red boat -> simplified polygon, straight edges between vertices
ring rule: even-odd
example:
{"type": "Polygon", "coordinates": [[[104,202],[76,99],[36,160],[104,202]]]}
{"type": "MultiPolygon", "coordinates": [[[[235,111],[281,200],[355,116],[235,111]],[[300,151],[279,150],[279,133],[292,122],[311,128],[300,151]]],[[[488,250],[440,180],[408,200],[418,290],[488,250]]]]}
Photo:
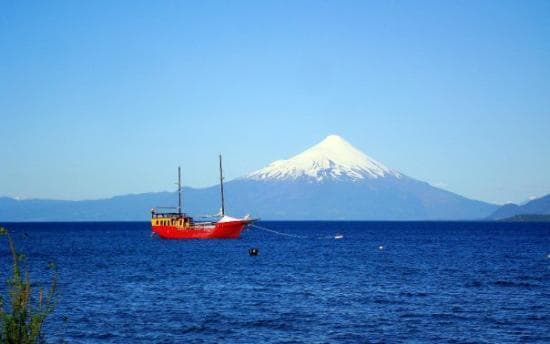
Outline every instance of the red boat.
{"type": "Polygon", "coordinates": [[[225,215],[224,210],[223,178],[222,165],[222,159],[220,154],[220,171],[221,209],[219,221],[205,221],[195,222],[193,218],[182,212],[181,201],[181,171],[178,166],[178,208],[158,208],[161,209],[171,209],[173,212],[158,211],[152,208],[151,224],[153,232],[165,239],[234,239],[239,237],[242,230],[254,220],[249,217],[238,219],[225,215]]]}

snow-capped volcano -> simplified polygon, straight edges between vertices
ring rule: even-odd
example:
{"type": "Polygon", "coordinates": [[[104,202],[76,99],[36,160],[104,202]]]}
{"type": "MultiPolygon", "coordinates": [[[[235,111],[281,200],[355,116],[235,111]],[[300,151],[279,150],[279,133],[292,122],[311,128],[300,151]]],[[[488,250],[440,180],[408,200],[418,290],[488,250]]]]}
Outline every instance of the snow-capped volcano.
{"type": "MultiPolygon", "coordinates": [[[[330,135],[320,143],[289,159],[274,162],[268,166],[245,177],[229,181],[224,184],[226,208],[232,214],[252,214],[263,219],[282,220],[459,220],[485,219],[497,209],[495,205],[469,199],[404,175],[381,164],[355,148],[338,136],[330,135]]],[[[105,200],[79,201],[17,200],[0,197],[0,220],[9,221],[80,220],[145,220],[149,209],[160,204],[172,204],[178,198],[175,193],[162,192],[134,195],[120,196],[105,200]]],[[[201,189],[185,188],[186,202],[186,213],[202,214],[207,209],[219,209],[219,185],[201,189]]]]}
{"type": "Polygon", "coordinates": [[[391,176],[398,178],[402,176],[399,172],[392,170],[358,150],[338,135],[329,135],[321,142],[301,153],[287,160],[279,160],[272,163],[266,167],[250,174],[245,177],[246,179],[259,180],[287,180],[308,179],[320,182],[331,179],[336,180],[350,180],[357,181],[365,179],[374,179],[391,176]]]}

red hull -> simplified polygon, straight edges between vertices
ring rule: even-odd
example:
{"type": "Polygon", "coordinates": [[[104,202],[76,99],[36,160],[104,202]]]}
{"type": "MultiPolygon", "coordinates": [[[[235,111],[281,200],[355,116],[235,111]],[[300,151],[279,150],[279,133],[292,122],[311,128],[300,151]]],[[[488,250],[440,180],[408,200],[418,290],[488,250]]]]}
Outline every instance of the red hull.
{"type": "Polygon", "coordinates": [[[249,220],[235,220],[237,221],[220,222],[204,225],[196,224],[186,228],[179,228],[175,226],[167,225],[153,225],[152,228],[153,232],[165,239],[235,239],[239,237],[241,232],[247,224],[248,225],[251,221],[249,220]]]}

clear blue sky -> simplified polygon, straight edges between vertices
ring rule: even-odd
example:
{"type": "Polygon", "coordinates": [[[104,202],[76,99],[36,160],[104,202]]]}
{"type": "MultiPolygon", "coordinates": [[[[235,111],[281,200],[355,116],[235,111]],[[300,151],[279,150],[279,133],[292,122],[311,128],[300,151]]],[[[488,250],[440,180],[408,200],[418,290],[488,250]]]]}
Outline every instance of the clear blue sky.
{"type": "Polygon", "coordinates": [[[290,157],[334,132],[389,167],[468,197],[494,202],[521,201],[550,192],[550,1],[199,1],[5,1],[0,2],[0,110],[1,130],[0,195],[32,198],[85,199],[172,189],[177,164],[182,164],[185,185],[199,187],[217,183],[217,153],[224,152],[226,177],[236,178],[277,159],[290,157]]]}

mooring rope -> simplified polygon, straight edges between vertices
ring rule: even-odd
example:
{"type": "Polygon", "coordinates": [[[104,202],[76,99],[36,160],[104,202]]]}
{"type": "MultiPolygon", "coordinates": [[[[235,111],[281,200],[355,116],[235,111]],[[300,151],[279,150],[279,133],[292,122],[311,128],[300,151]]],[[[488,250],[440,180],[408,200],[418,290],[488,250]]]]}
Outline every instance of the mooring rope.
{"type": "Polygon", "coordinates": [[[286,233],[281,232],[277,231],[264,227],[253,224],[250,225],[250,227],[254,227],[254,228],[269,232],[280,235],[295,238],[305,239],[309,238],[307,236],[303,236],[286,233]]]}

